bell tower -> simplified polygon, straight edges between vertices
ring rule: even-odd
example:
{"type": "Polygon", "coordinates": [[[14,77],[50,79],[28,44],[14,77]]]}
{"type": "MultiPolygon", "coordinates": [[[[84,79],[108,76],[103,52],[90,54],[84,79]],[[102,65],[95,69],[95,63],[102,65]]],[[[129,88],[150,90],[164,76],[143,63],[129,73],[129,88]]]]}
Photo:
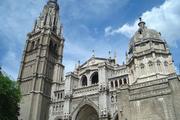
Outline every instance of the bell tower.
{"type": "Polygon", "coordinates": [[[62,82],[63,76],[64,66],[62,65],[63,53],[64,41],[62,27],[60,23],[59,14],[59,6],[56,0],[49,0],[45,6],[42,12],[38,18],[35,22],[32,32],[27,35],[26,45],[24,50],[21,64],[18,79],[22,95],[22,99],[20,105],[20,113],[19,120],[48,120],[49,111],[49,107],[51,99],[51,91],[62,82]]]}

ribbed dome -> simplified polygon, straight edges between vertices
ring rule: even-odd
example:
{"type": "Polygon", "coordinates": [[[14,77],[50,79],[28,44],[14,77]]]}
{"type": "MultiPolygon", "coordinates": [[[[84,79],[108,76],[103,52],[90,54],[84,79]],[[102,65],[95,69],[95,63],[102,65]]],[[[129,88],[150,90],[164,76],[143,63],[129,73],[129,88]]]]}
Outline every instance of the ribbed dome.
{"type": "Polygon", "coordinates": [[[131,47],[135,45],[137,43],[144,41],[148,39],[153,39],[159,41],[163,41],[161,38],[161,34],[158,32],[152,29],[150,29],[145,26],[145,22],[141,21],[140,22],[138,25],[139,25],[139,28],[135,33],[131,39],[129,46],[131,46],[131,47]]]}

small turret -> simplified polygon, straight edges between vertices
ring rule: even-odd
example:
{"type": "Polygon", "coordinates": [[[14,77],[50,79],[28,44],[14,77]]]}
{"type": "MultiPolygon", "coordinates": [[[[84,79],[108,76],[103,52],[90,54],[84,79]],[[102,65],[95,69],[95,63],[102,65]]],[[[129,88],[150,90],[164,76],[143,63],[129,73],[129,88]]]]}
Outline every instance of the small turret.
{"type": "Polygon", "coordinates": [[[138,24],[139,27],[143,29],[145,28],[145,24],[147,24],[143,21],[142,20],[141,16],[139,19],[140,22],[138,24]]]}

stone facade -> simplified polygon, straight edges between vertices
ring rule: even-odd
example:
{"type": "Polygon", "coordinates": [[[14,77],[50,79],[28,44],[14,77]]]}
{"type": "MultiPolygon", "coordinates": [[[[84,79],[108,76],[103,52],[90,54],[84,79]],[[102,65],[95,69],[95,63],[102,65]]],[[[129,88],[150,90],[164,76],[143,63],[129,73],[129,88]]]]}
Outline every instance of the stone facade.
{"type": "Polygon", "coordinates": [[[167,44],[165,40],[162,39],[160,33],[146,27],[144,22],[140,20],[139,24],[139,28],[129,43],[129,49],[126,55],[126,63],[122,65],[117,64],[116,58],[100,58],[93,55],[91,58],[84,63],[77,66],[73,72],[67,73],[64,77],[64,66],[62,65],[64,40],[59,18],[59,7],[56,0],[49,0],[40,17],[36,20],[33,31],[29,33],[24,52],[19,77],[19,81],[22,94],[21,107],[19,120],[99,120],[180,120],[180,96],[180,83],[179,78],[176,74],[174,69],[172,57],[167,44]]]}

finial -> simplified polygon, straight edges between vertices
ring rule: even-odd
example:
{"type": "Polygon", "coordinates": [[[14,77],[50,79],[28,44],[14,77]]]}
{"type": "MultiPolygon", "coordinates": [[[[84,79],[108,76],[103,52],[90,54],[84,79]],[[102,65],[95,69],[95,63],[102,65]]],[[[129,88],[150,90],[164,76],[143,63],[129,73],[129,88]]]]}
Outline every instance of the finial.
{"type": "Polygon", "coordinates": [[[95,52],[96,51],[92,50],[92,57],[95,57],[95,52]]]}
{"type": "Polygon", "coordinates": [[[63,37],[63,25],[61,23],[60,28],[60,36],[63,37]]]}
{"type": "Polygon", "coordinates": [[[142,22],[142,18],[140,16],[139,21],[142,22]]]}
{"type": "Polygon", "coordinates": [[[111,51],[109,51],[109,59],[111,59],[111,51]]]}
{"type": "Polygon", "coordinates": [[[78,60],[78,68],[80,65],[80,60],[78,60]]]}
{"type": "Polygon", "coordinates": [[[117,64],[117,54],[115,49],[114,56],[115,64],[117,64]]]}
{"type": "Polygon", "coordinates": [[[141,20],[143,19],[141,18],[140,16],[138,25],[140,28],[144,28],[145,26],[145,22],[141,20]]]}
{"type": "Polygon", "coordinates": [[[161,36],[161,32],[159,32],[160,37],[161,36]]]}

